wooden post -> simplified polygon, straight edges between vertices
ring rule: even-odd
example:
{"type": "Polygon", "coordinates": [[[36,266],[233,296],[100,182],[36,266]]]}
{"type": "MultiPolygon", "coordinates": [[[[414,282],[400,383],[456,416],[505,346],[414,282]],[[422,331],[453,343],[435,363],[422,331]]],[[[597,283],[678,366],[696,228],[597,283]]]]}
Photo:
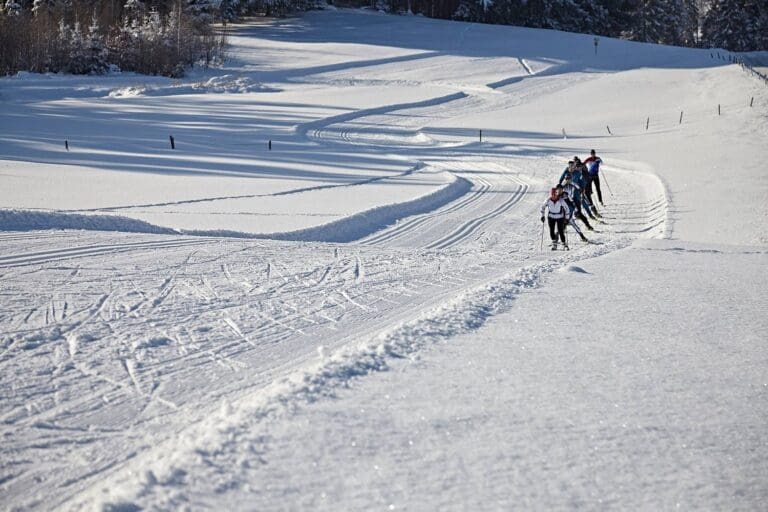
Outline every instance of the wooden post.
{"type": "Polygon", "coordinates": [[[609,125],[606,125],[607,130],[610,135],[612,135],[612,133],[610,129],[609,125]]]}
{"type": "Polygon", "coordinates": [[[650,118],[648,116],[646,123],[646,131],[648,130],[649,126],[649,122],[650,118]]]}
{"type": "Polygon", "coordinates": [[[270,139],[268,142],[268,150],[271,150],[272,148],[272,142],[270,139]]]}
{"type": "Polygon", "coordinates": [[[750,107],[754,106],[753,105],[754,97],[752,97],[750,103],[750,107]]]}
{"type": "Polygon", "coordinates": [[[721,107],[719,103],[718,106],[718,115],[721,115],[721,107]]]}
{"type": "Polygon", "coordinates": [[[683,112],[682,110],[680,116],[679,120],[679,124],[683,123],[682,122],[683,116],[683,112]]]}
{"type": "Polygon", "coordinates": [[[175,149],[175,140],[173,136],[171,134],[169,137],[171,149],[175,149]]]}
{"type": "Polygon", "coordinates": [[[65,140],[65,147],[66,151],[70,151],[69,150],[68,140],[65,140]]]}
{"type": "Polygon", "coordinates": [[[479,133],[479,141],[482,142],[482,131],[480,128],[479,133]]]}

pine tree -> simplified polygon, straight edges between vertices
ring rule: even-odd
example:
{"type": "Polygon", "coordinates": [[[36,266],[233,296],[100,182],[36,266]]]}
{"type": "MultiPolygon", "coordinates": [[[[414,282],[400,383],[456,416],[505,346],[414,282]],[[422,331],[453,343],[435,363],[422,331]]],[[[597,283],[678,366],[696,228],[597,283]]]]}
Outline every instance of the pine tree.
{"type": "Polygon", "coordinates": [[[186,11],[192,16],[194,23],[198,26],[206,26],[212,24],[214,21],[214,15],[217,11],[217,4],[215,0],[186,0],[186,11]]]}
{"type": "Polygon", "coordinates": [[[32,12],[35,16],[39,16],[44,14],[48,14],[52,13],[55,7],[55,0],[34,0],[32,7],[32,12]]]}
{"type": "Polygon", "coordinates": [[[459,4],[453,16],[453,19],[474,22],[481,22],[486,21],[488,12],[493,4],[493,2],[489,0],[460,0],[459,4]]]}
{"type": "Polygon", "coordinates": [[[4,7],[4,12],[9,16],[20,16],[22,11],[22,6],[15,0],[6,0],[4,7]]]}
{"type": "Polygon", "coordinates": [[[237,19],[240,6],[239,4],[239,0],[221,0],[219,7],[220,15],[222,20],[226,23],[234,21],[237,19]]]}
{"type": "Polygon", "coordinates": [[[699,13],[698,2],[695,0],[680,0],[682,12],[681,23],[678,29],[679,44],[685,46],[694,47],[698,45],[699,41],[699,13]]]}
{"type": "Polygon", "coordinates": [[[635,15],[635,23],[626,34],[630,39],[644,42],[674,44],[676,38],[675,33],[677,24],[674,15],[674,9],[673,0],[641,0],[635,15]]]}
{"type": "Polygon", "coordinates": [[[707,44],[714,47],[721,47],[733,51],[748,51],[754,49],[755,37],[753,26],[753,21],[749,17],[744,0],[715,0],[704,20],[703,29],[703,37],[707,44]]]}
{"type": "Polygon", "coordinates": [[[89,73],[93,73],[100,74],[106,71],[109,67],[109,55],[98,21],[95,12],[88,30],[88,37],[86,41],[89,73]]]}

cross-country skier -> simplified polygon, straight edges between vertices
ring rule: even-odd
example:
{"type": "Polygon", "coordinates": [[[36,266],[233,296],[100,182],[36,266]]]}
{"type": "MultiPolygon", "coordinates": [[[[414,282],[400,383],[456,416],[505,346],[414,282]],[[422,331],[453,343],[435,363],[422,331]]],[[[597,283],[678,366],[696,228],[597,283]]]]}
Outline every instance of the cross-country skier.
{"type": "Polygon", "coordinates": [[[591,182],[594,183],[599,203],[604,206],[602,199],[599,174],[600,166],[603,163],[601,158],[597,156],[595,151],[593,148],[590,152],[590,156],[584,160],[584,164],[586,165],[591,182]]]}
{"type": "Polygon", "coordinates": [[[569,249],[565,239],[565,224],[570,214],[570,209],[565,201],[561,196],[558,188],[552,188],[550,192],[550,196],[541,208],[541,222],[543,223],[545,219],[545,209],[547,213],[550,235],[552,242],[552,250],[557,250],[558,240],[558,234],[565,250],[569,249]],[[557,233],[554,231],[557,226],[557,233]]]}
{"type": "MultiPolygon", "coordinates": [[[[574,160],[568,162],[574,166],[570,166],[570,170],[566,169],[561,175],[558,183],[563,184],[567,175],[571,176],[573,185],[578,188],[578,194],[568,194],[572,200],[576,195],[577,199],[576,203],[581,214],[586,213],[589,218],[596,219],[592,212],[593,206],[585,192],[586,180],[586,174],[583,170],[583,166],[580,163],[578,157],[574,157],[574,160]]],[[[590,230],[592,229],[588,221],[584,221],[590,230]]]]}
{"type": "Polygon", "coordinates": [[[586,166],[578,157],[574,157],[575,165],[574,172],[579,171],[583,177],[584,183],[582,190],[585,201],[588,205],[587,210],[590,218],[602,217],[598,212],[592,199],[592,180],[590,175],[586,166]]]}
{"type": "Polygon", "coordinates": [[[583,214],[581,208],[582,199],[581,192],[577,186],[572,183],[572,177],[571,173],[566,173],[564,177],[564,183],[557,186],[563,188],[563,197],[571,210],[571,214],[568,220],[568,224],[572,225],[579,235],[582,241],[587,241],[575,221],[574,217],[582,221],[589,231],[594,230],[587,219],[583,214]]]}

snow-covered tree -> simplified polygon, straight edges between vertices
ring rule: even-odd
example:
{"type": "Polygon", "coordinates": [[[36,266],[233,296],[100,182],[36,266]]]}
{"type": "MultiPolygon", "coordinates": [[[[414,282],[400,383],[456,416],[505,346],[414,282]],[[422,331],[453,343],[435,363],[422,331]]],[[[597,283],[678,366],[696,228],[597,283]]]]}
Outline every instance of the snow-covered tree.
{"type": "Polygon", "coordinates": [[[481,22],[486,21],[488,13],[493,5],[493,0],[460,0],[459,5],[452,18],[459,20],[475,22],[481,22]]]}
{"type": "Polygon", "coordinates": [[[15,0],[7,0],[4,5],[4,11],[7,15],[12,16],[19,16],[22,10],[22,6],[15,0]]]}
{"type": "Polygon", "coordinates": [[[127,0],[123,6],[123,9],[126,17],[131,20],[136,20],[142,17],[146,11],[146,7],[141,0],[127,0]]]}
{"type": "Polygon", "coordinates": [[[44,14],[50,14],[54,9],[56,4],[55,0],[34,0],[32,7],[32,13],[37,16],[44,14]]]}
{"type": "MultiPolygon", "coordinates": [[[[734,51],[748,51],[756,48],[756,41],[759,37],[758,33],[760,29],[759,18],[751,17],[747,3],[743,0],[715,0],[705,18],[703,25],[703,37],[708,45],[723,48],[734,51]]],[[[750,6],[755,5],[750,2],[750,6]]]]}
{"type": "Polygon", "coordinates": [[[225,22],[230,22],[236,20],[238,17],[239,12],[240,4],[239,0],[221,0],[219,7],[220,17],[225,22]]]}
{"type": "Polygon", "coordinates": [[[206,26],[212,24],[218,9],[218,4],[217,0],[186,0],[186,10],[192,17],[195,24],[199,26],[206,26]]]}
{"type": "Polygon", "coordinates": [[[675,18],[677,13],[674,9],[674,0],[641,0],[635,13],[633,25],[624,33],[625,37],[637,41],[657,43],[675,44],[677,29],[677,22],[675,18]]]}
{"type": "Polygon", "coordinates": [[[678,37],[680,45],[692,47],[698,45],[699,39],[699,9],[697,0],[679,0],[682,13],[680,17],[680,25],[678,28],[678,37]]]}

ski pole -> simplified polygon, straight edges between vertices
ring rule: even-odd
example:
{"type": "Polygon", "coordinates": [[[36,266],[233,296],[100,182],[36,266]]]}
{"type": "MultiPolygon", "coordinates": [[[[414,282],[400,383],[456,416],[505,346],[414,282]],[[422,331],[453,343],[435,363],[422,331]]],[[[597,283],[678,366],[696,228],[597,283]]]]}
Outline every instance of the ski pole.
{"type": "MultiPolygon", "coordinates": [[[[545,226],[546,222],[542,220],[542,229],[541,236],[540,251],[543,251],[543,242],[544,238],[545,226]]],[[[549,211],[547,206],[542,213],[543,214],[542,216],[546,219],[548,216],[549,211]]]]}
{"type": "Polygon", "coordinates": [[[612,192],[610,185],[608,184],[605,172],[603,170],[603,177],[607,187],[611,195],[611,197],[614,197],[614,195],[612,192]]]}

